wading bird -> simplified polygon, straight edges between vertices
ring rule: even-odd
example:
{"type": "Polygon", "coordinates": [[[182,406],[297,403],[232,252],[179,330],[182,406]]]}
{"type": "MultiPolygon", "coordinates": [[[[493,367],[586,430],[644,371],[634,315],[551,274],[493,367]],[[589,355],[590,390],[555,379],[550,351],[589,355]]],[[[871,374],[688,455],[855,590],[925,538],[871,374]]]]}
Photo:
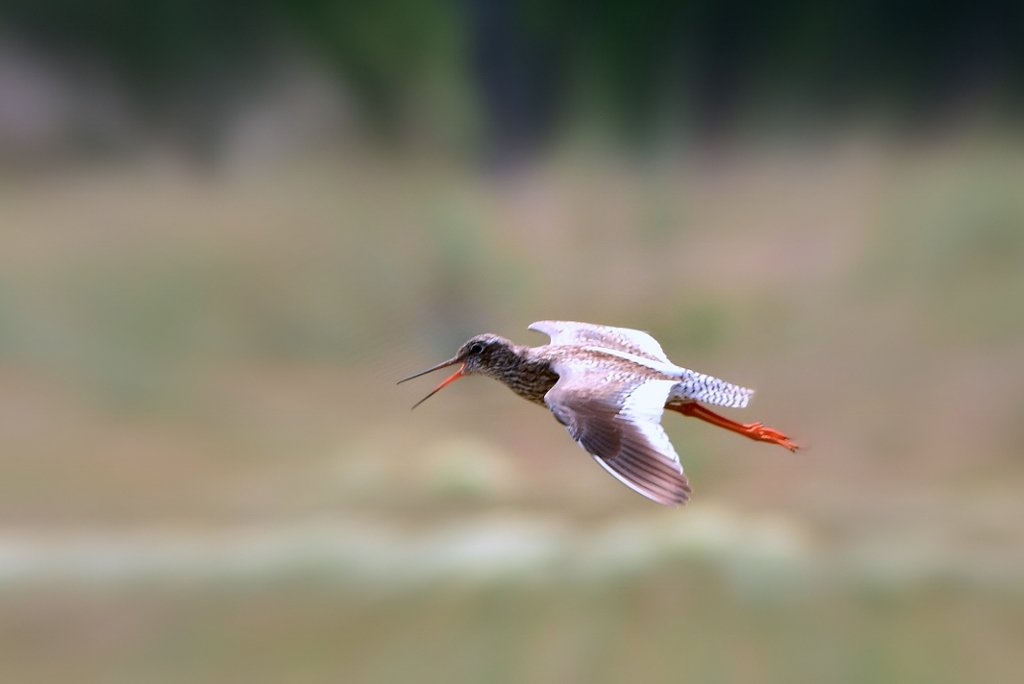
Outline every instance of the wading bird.
{"type": "Polygon", "coordinates": [[[563,321],[538,321],[528,327],[549,337],[550,344],[537,347],[520,346],[492,333],[476,335],[463,344],[453,358],[398,381],[404,382],[443,368],[458,365],[458,370],[413,406],[413,408],[462,377],[478,374],[498,379],[518,395],[534,403],[546,405],[579,445],[615,478],[647,498],[665,505],[686,503],[692,491],[677,454],[660,423],[664,408],[694,417],[758,441],[770,442],[795,452],[799,447],[784,434],[760,423],[740,424],[713,412],[701,404],[740,408],[745,407],[754,391],[673,364],[653,336],[639,330],[563,321]]]}

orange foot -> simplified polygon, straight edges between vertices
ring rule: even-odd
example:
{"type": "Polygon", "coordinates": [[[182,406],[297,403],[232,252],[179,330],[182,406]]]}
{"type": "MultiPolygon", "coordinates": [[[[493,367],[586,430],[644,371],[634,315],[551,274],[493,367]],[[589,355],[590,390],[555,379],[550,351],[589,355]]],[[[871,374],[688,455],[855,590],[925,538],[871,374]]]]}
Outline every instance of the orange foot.
{"type": "Polygon", "coordinates": [[[742,424],[740,434],[743,434],[749,438],[758,441],[762,441],[777,444],[793,452],[797,451],[800,447],[785,434],[758,422],[750,424],[742,424]]]}
{"type": "Polygon", "coordinates": [[[717,414],[694,402],[673,403],[665,407],[687,416],[694,417],[722,428],[735,432],[753,440],[777,444],[793,452],[799,450],[799,445],[792,441],[787,435],[772,428],[765,426],[761,423],[741,424],[717,414]]]}

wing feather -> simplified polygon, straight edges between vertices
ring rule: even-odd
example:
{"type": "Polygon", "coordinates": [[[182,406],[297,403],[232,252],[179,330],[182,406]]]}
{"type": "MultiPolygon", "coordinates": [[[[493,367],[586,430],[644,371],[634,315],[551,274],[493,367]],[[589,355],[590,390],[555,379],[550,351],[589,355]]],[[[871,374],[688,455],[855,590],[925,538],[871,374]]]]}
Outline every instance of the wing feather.
{"type": "Polygon", "coordinates": [[[692,491],[673,446],[659,423],[663,407],[674,380],[650,380],[634,382],[624,378],[607,382],[599,394],[587,388],[595,371],[587,372],[571,367],[555,369],[561,378],[545,397],[545,401],[557,419],[564,424],[572,437],[608,472],[635,491],[661,504],[672,505],[686,502],[692,491]]]}
{"type": "Polygon", "coordinates": [[[736,408],[744,408],[755,391],[718,378],[675,365],[667,357],[660,344],[649,334],[639,330],[567,321],[537,321],[530,325],[529,329],[548,335],[553,345],[573,345],[594,348],[680,378],[672,394],[673,399],[699,401],[710,404],[736,408]]]}
{"type": "Polygon", "coordinates": [[[607,348],[625,352],[656,361],[671,364],[659,342],[646,332],[627,328],[595,325],[587,323],[566,321],[538,321],[530,324],[529,329],[549,336],[553,345],[580,345],[607,348]]]}

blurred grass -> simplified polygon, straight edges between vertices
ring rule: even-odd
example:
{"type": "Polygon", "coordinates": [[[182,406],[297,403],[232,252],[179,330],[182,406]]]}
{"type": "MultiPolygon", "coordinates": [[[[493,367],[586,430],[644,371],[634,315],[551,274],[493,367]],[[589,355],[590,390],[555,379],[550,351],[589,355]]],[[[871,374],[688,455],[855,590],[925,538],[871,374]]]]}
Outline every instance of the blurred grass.
{"type": "Polygon", "coordinates": [[[712,566],[677,561],[622,578],[582,582],[552,576],[536,583],[511,580],[435,584],[412,592],[381,596],[307,579],[193,588],[183,592],[165,588],[132,587],[110,592],[52,587],[0,594],[4,619],[2,649],[5,676],[17,681],[154,682],[280,681],[283,676],[299,682],[344,681],[499,682],[621,681],[635,676],[651,682],[698,681],[831,682],[897,681],[910,682],[1013,682],[1022,664],[1016,647],[1023,635],[1021,594],[933,581],[897,591],[860,586],[751,597],[736,593],[712,566]]]}
{"type": "MultiPolygon", "coordinates": [[[[1024,203],[1013,182],[1024,174],[1021,142],[965,137],[916,148],[863,136],[816,148],[748,148],[731,156],[690,158],[639,168],[566,156],[498,179],[442,162],[358,158],[204,177],[159,161],[131,168],[87,168],[12,180],[0,192],[0,570],[17,565],[19,540],[85,534],[232,533],[331,516],[374,533],[379,524],[438,531],[495,512],[541,514],[566,525],[569,540],[638,511],[657,516],[653,537],[726,501],[730,510],[798,522],[817,558],[834,556],[837,578],[818,586],[739,557],[744,573],[777,579],[779,591],[747,592],[730,563],[673,556],[638,561],[628,571],[591,577],[559,568],[470,582],[456,575],[383,591],[329,563],[315,572],[225,579],[186,575],[171,583],[142,578],[98,586],[74,574],[57,581],[0,573],[0,676],[11,681],[547,681],[646,679],[656,681],[1013,681],[1020,670],[1022,509],[1024,340],[1024,203]],[[406,409],[433,384],[393,386],[397,378],[448,356],[468,335],[487,330],[539,345],[525,325],[542,318],[570,318],[649,329],[678,363],[759,389],[747,416],[787,430],[811,448],[795,456],[671,417],[665,422],[696,488],[688,509],[657,512],[595,468],[549,416],[491,383],[466,380],[411,414],[406,409]]],[[[633,538],[626,534],[606,552],[628,555],[633,538]]],[[[414,566],[439,562],[428,548],[414,566]]],[[[741,550],[759,537],[731,541],[741,550]]]]}

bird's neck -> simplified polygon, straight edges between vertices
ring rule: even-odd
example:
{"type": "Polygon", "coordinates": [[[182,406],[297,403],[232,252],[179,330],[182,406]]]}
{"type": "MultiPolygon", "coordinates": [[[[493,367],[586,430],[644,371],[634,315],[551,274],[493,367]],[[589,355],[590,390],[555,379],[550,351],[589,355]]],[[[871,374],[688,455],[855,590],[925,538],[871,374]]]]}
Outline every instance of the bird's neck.
{"type": "Polygon", "coordinates": [[[532,402],[542,404],[544,396],[554,385],[558,377],[551,368],[549,360],[534,355],[531,348],[517,345],[510,345],[494,355],[488,365],[487,374],[502,382],[518,395],[532,402]]]}

